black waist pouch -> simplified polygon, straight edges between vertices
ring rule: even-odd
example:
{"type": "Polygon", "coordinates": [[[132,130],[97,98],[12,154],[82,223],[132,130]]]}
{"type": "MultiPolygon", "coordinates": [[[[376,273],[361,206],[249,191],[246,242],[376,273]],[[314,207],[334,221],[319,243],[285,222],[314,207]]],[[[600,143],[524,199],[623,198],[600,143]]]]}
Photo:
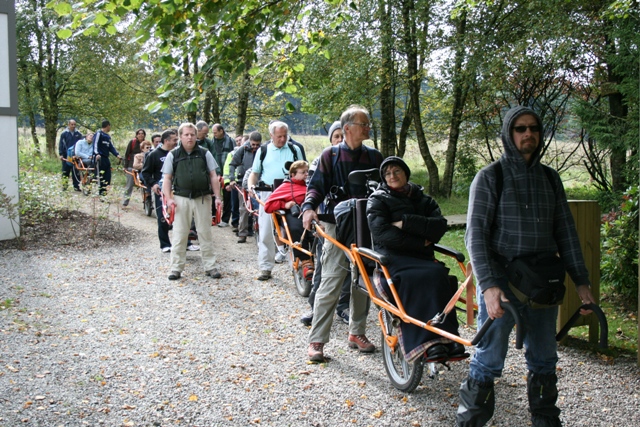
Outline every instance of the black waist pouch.
{"type": "Polygon", "coordinates": [[[509,280],[511,289],[520,301],[528,304],[535,308],[549,307],[562,304],[566,289],[564,283],[566,272],[563,261],[557,255],[538,255],[516,258],[511,261],[505,260],[504,266],[509,280]]]}

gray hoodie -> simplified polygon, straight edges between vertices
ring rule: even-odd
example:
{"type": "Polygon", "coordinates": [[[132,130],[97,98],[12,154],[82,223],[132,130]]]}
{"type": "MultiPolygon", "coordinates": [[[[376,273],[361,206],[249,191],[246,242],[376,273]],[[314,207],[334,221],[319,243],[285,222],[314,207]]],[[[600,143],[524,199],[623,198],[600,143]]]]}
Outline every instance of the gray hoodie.
{"type": "Polygon", "coordinates": [[[495,171],[494,167],[486,167],[479,171],[471,184],[465,240],[479,288],[483,291],[498,284],[498,279],[504,278],[505,272],[493,259],[494,252],[510,259],[517,257],[542,253],[559,253],[569,274],[577,286],[589,284],[588,272],[585,266],[573,218],[568,205],[566,195],[558,173],[552,169],[553,186],[540,163],[540,153],[544,144],[541,118],[532,110],[519,106],[509,110],[505,116],[502,131],[503,154],[500,161],[503,173],[502,192],[497,206],[498,197],[495,171]],[[518,117],[527,113],[535,117],[540,127],[540,142],[528,166],[517,149],[511,135],[513,124],[518,117]]]}

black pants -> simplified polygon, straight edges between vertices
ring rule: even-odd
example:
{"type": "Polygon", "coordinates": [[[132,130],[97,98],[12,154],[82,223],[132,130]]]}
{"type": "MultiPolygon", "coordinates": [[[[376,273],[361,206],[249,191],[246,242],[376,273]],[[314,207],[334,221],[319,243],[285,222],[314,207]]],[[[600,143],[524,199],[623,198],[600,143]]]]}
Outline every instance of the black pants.
{"type": "Polygon", "coordinates": [[[158,236],[160,243],[161,250],[166,247],[171,248],[171,244],[169,236],[169,225],[166,221],[163,215],[162,204],[161,198],[158,194],[153,193],[155,205],[155,210],[157,218],[158,228],[158,236]]]}
{"type": "Polygon", "coordinates": [[[63,179],[62,186],[65,191],[68,187],[68,181],[69,175],[71,175],[74,189],[79,189],[78,172],[73,165],[66,162],[67,161],[62,161],[62,181],[63,179]]]}

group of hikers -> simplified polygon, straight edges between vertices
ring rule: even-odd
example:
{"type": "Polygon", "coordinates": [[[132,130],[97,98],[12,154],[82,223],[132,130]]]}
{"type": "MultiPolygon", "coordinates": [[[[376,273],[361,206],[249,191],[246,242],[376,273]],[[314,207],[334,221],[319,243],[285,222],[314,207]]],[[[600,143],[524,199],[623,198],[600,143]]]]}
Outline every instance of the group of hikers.
{"type": "MultiPolygon", "coordinates": [[[[385,256],[386,267],[408,315],[425,322],[441,311],[453,295],[446,267],[434,257],[434,247],[447,231],[447,221],[436,202],[421,186],[410,181],[411,171],[405,160],[394,156],[384,158],[378,150],[364,144],[372,128],[368,110],[353,104],[328,128],[329,144],[310,165],[303,146],[290,137],[288,124],[277,120],[269,123],[269,141],[263,144],[260,132],[231,138],[220,124],[212,125],[213,139],[208,138],[210,127],[206,122],[187,123],[152,136],[149,142],[143,129],[138,129],[121,157],[111,142],[109,121],[103,122],[100,131],[82,136],[71,119],[59,142],[65,186],[73,169],[66,161],[71,152],[100,171],[101,194],[110,183],[109,153],[123,160],[125,169],[140,172],[142,182],[154,197],[161,251],[171,253],[169,280],[179,280],[184,272],[190,238],[197,236],[205,274],[219,280],[225,273],[217,268],[211,221],[219,227],[231,227],[242,244],[252,235],[254,217],[258,224],[257,280],[271,280],[274,264],[284,261],[273,234],[272,212],[283,210],[293,239],[306,249],[311,249],[314,227],[321,227],[325,235],[336,240],[335,211],[338,204],[363,194],[361,184],[348,181],[351,171],[378,169],[381,182],[367,200],[366,216],[375,251],[385,256]]],[[[504,152],[499,161],[480,170],[471,184],[465,239],[477,283],[478,329],[490,318],[493,323],[477,345],[470,364],[470,372],[460,387],[456,421],[458,426],[484,426],[493,416],[495,402],[494,379],[501,376],[515,319],[500,306],[503,301],[512,303],[523,318],[528,397],[531,422],[534,427],[560,426],[556,366],[558,360],[555,333],[558,305],[535,306],[524,301],[509,274],[512,265],[534,256],[552,258],[566,268],[583,303],[594,303],[590,283],[564,190],[558,172],[540,163],[544,131],[540,116],[530,108],[518,106],[506,112],[501,135],[504,152]]],[[[300,319],[310,327],[306,357],[312,362],[327,362],[324,346],[329,340],[335,311],[348,325],[347,346],[361,353],[374,353],[376,348],[365,334],[370,301],[362,292],[349,293],[349,261],[341,249],[328,238],[318,245],[318,255],[312,258],[297,250],[305,277],[315,284],[309,300],[313,311],[300,319]]],[[[466,354],[464,346],[418,326],[402,322],[400,329],[403,337],[400,348],[407,361],[442,361],[466,354]]],[[[448,333],[458,335],[457,317],[449,315],[441,326],[448,333]]],[[[128,205],[134,180],[126,185],[122,205],[128,205]]]]}

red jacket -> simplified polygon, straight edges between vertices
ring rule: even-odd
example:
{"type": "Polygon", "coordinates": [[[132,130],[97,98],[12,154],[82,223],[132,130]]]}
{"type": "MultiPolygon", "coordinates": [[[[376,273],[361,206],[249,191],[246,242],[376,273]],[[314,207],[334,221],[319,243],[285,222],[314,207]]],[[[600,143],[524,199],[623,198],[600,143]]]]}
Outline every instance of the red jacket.
{"type": "Polygon", "coordinates": [[[302,205],[305,198],[307,188],[304,180],[291,180],[287,179],[269,196],[265,203],[265,212],[272,213],[278,210],[285,210],[285,204],[293,199],[298,205],[302,205]]]}

